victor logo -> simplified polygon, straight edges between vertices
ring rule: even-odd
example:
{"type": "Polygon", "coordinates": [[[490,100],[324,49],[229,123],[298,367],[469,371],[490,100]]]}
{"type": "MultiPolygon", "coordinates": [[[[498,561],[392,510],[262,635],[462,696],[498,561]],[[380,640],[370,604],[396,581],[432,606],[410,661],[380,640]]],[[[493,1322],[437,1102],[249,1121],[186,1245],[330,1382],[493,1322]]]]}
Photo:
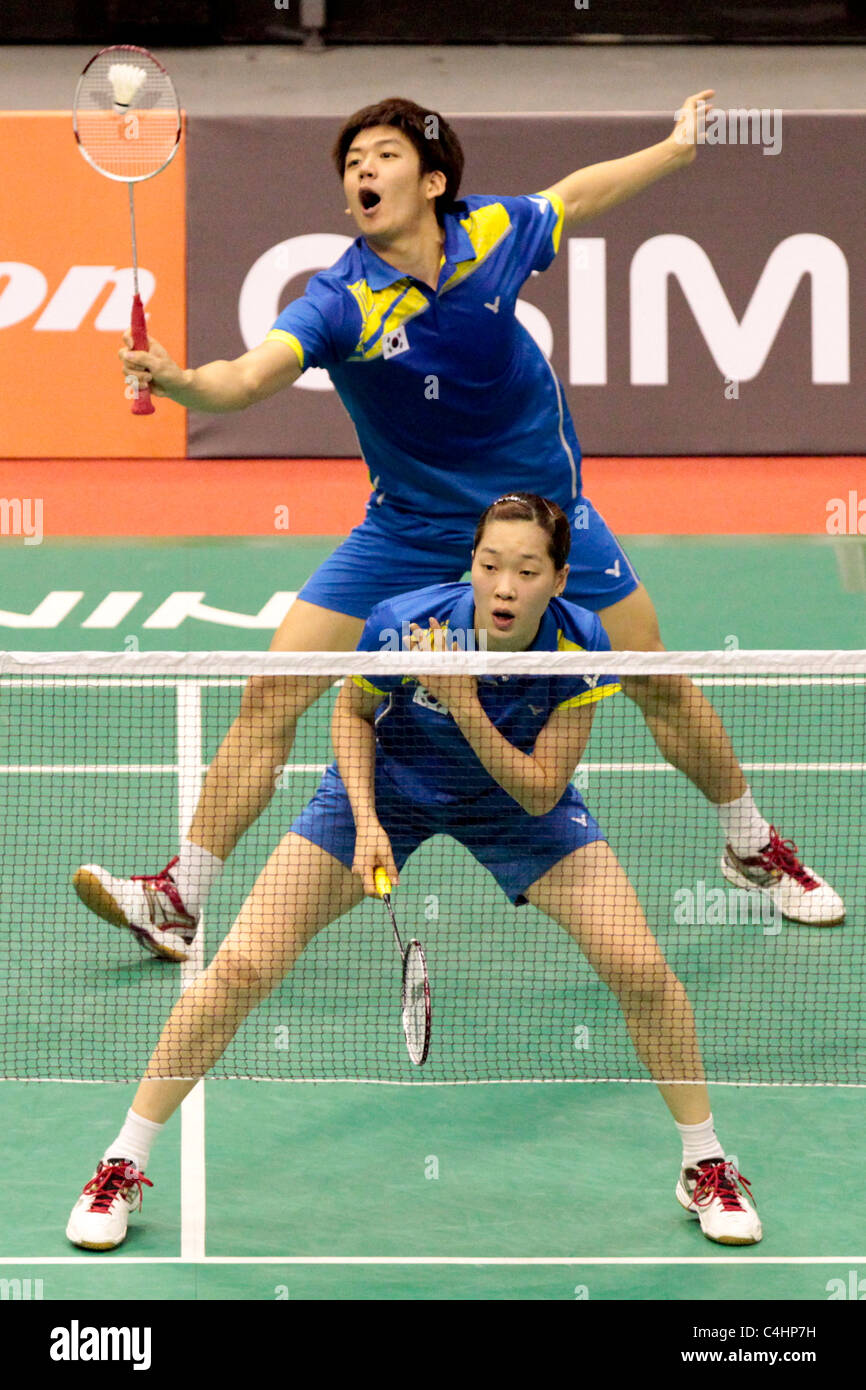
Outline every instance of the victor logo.
{"type": "Polygon", "coordinates": [[[55,1327],[51,1333],[50,1358],[56,1361],[116,1361],[133,1362],[133,1370],[148,1370],[151,1365],[151,1349],[152,1329],[148,1327],[110,1327],[80,1326],[79,1321],[74,1319],[68,1327],[55,1327]]]}

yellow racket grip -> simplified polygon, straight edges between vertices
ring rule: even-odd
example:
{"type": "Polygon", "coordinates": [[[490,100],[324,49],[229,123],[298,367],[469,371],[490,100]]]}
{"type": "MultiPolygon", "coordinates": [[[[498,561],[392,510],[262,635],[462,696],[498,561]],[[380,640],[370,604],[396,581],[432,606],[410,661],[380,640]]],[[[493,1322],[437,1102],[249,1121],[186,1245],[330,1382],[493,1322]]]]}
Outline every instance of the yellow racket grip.
{"type": "Polygon", "coordinates": [[[389,877],[384,868],[378,867],[374,873],[374,883],[376,890],[381,897],[391,893],[392,889],[392,885],[389,877]]]}

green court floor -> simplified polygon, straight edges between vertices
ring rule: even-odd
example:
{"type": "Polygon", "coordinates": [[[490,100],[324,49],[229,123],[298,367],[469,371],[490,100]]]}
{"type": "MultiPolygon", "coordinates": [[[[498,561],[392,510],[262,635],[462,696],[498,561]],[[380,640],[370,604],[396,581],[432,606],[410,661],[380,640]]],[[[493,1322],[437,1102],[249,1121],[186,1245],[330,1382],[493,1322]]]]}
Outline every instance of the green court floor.
{"type": "MultiPolygon", "coordinates": [[[[134,1077],[178,990],[177,971],[144,957],[119,933],[95,927],[64,882],[79,861],[112,855],[115,872],[153,871],[176,850],[176,774],[57,774],[53,780],[5,772],[4,864],[43,866],[0,900],[3,995],[9,1002],[3,1074],[75,1077],[79,1081],[7,1081],[0,1089],[4,1141],[0,1148],[0,1292],[16,1297],[15,1279],[45,1299],[754,1299],[827,1300],[832,1280],[866,1275],[860,1146],[866,1042],[860,996],[864,978],[863,776],[837,767],[866,759],[866,741],[840,691],[793,724],[779,692],[757,691],[746,716],[729,690],[707,690],[727,722],[757,795],[848,900],[847,924],[833,931],[687,928],[671,922],[672,884],[719,884],[717,826],[702,800],[677,774],[640,771],[654,749],[626,701],[596,733],[588,756],[601,766],[617,750],[637,765],[619,779],[591,771],[584,793],[634,880],[664,949],[704,1019],[709,1076],[713,1105],[719,1136],[753,1185],[766,1232],[758,1248],[737,1251],[710,1244],[674,1201],[680,1147],[671,1120],[569,940],[528,910],[521,967],[507,980],[513,912],[466,853],[440,839],[419,852],[405,873],[404,910],[419,917],[435,883],[442,914],[426,925],[436,980],[440,1048],[424,1079],[510,1079],[512,1084],[420,1085],[403,1058],[387,1076],[411,1085],[303,1084],[216,1079],[205,1083],[206,1186],[181,1203],[181,1120],[174,1116],[154,1153],[144,1209],[119,1252],[96,1256],[74,1251],[62,1235],[70,1206],[132,1099],[134,1077]],[[581,1059],[589,1074],[631,1075],[634,1082],[564,1083],[577,1065],[569,1039],[580,1016],[604,1025],[608,1051],[581,1059]],[[652,861],[634,806],[641,803],[671,827],[652,861]],[[545,1023],[540,1038],[520,1020],[528,1002],[545,1023]],[[497,970],[496,1015],[484,989],[497,970]],[[820,756],[836,770],[796,770],[820,756]],[[194,1226],[207,1210],[203,1242],[194,1226]]],[[[11,649],[265,648],[269,630],[231,624],[299,584],[333,542],[307,541],[0,547],[1,645],[11,649]],[[177,593],[194,594],[228,621],[188,618],[172,629],[148,623],[177,593]],[[79,597],[47,602],[51,627],[19,624],[56,594],[79,597]],[[82,626],[99,606],[112,627],[82,626]]],[[[627,546],[657,605],[669,648],[866,647],[866,595],[858,581],[862,544],[811,540],[641,540],[627,546]]],[[[374,903],[346,918],[359,948],[340,975],[334,926],[321,935],[291,981],[247,1023],[224,1061],[227,1074],[289,1076],[326,1074],[325,1057],[341,1035],[357,1069],[388,1051],[394,1030],[369,1021],[393,968],[393,948],[374,903]],[[303,1030],[331,1045],[304,1053],[294,1042],[303,1030]],[[319,970],[330,979],[327,1004],[311,988],[319,970]],[[274,1042],[288,1018],[289,1049],[274,1042]]],[[[148,703],[149,752],[136,748],[121,697],[106,719],[89,691],[20,696],[0,691],[0,765],[15,762],[15,730],[30,723],[33,764],[173,763],[174,706],[157,691],[148,703]]],[[[231,862],[207,910],[207,955],[212,953],[269,850],[318,781],[315,771],[290,777],[231,862]]],[[[203,758],[211,758],[239,691],[205,692],[203,758]]],[[[298,760],[314,768],[328,757],[325,711],[309,719],[298,760]]]]}
{"type": "MultiPolygon", "coordinates": [[[[40,546],[25,547],[21,541],[0,539],[0,642],[8,649],[122,650],[131,637],[145,650],[267,648],[270,632],[187,618],[177,626],[148,626],[172,593],[206,593],[206,604],[242,615],[256,615],[276,591],[296,591],[337,542],[334,538],[171,541],[46,541],[40,546]],[[96,610],[113,591],[137,595],[126,616],[102,618],[110,626],[88,626],[96,610]],[[70,596],[44,610],[38,627],[22,625],[21,615],[32,615],[51,593],[70,596]]],[[[657,604],[664,642],[671,649],[716,649],[737,640],[741,647],[863,648],[866,644],[866,539],[855,537],[716,537],[624,537],[629,555],[657,604]]]]}

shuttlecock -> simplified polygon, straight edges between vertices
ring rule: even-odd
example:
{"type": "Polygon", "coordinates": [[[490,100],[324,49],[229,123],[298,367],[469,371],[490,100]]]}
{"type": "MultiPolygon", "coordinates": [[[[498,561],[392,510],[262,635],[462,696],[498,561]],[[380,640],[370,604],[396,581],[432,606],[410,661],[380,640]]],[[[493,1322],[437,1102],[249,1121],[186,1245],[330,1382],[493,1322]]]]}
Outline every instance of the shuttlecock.
{"type": "Polygon", "coordinates": [[[131,64],[114,64],[109,68],[108,77],[114,95],[113,110],[120,115],[127,111],[139,89],[147,78],[147,71],[131,64]]]}

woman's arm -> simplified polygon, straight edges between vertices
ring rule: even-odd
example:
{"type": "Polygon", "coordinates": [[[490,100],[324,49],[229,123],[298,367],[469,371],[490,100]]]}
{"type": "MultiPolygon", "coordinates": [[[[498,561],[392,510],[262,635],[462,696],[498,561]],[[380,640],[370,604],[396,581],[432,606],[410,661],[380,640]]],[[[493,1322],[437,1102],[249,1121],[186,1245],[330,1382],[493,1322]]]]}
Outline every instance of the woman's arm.
{"type": "Polygon", "coordinates": [[[450,681],[459,683],[442,694],[456,723],[485,768],[498,784],[532,816],[544,815],[555,806],[562,796],[588,741],[595,708],[595,704],[555,710],[539,735],[532,754],[524,754],[504,737],[488,718],[478,698],[476,680],[453,676],[450,681]]]}
{"type": "Polygon", "coordinates": [[[345,681],[337,697],[332,722],[332,736],[339,771],[351,803],[356,829],[356,845],[352,871],[363,878],[365,894],[378,897],[373,878],[376,867],[384,867],[393,883],[397,884],[399,878],[389,840],[378,819],[375,803],[375,775],[376,741],[373,723],[375,712],[382,701],[382,695],[360,688],[350,676],[345,681]]]}

